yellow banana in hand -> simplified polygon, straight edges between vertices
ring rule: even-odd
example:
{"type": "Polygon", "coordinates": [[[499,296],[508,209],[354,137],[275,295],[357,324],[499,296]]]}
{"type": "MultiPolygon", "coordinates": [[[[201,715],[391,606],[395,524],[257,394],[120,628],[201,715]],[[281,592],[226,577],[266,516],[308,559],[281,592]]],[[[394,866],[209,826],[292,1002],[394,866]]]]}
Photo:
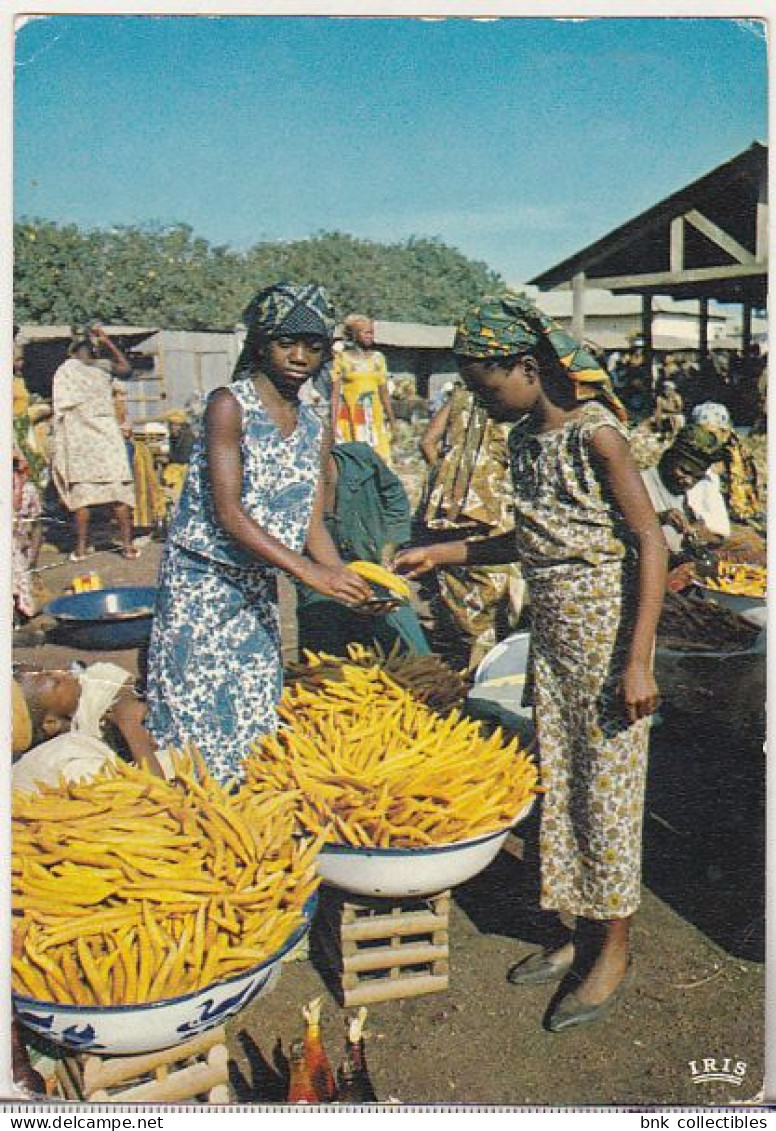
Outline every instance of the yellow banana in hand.
{"type": "Polygon", "coordinates": [[[402,578],[379,564],[367,561],[348,562],[346,567],[367,580],[375,583],[404,599],[409,599],[411,592],[408,583],[402,578]]]}

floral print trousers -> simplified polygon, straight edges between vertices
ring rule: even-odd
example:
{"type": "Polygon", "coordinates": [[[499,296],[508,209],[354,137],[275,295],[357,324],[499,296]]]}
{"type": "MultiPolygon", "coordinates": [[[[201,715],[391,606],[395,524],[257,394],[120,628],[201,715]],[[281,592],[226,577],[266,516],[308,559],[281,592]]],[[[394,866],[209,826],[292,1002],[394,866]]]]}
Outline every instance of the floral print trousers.
{"type": "Polygon", "coordinates": [[[532,607],[531,666],[543,795],[540,838],[541,907],[597,920],[629,917],[638,907],[640,898],[643,810],[650,720],[627,721],[618,686],[625,662],[636,609],[637,566],[631,562],[600,565],[566,565],[532,573],[528,580],[532,607]]]}

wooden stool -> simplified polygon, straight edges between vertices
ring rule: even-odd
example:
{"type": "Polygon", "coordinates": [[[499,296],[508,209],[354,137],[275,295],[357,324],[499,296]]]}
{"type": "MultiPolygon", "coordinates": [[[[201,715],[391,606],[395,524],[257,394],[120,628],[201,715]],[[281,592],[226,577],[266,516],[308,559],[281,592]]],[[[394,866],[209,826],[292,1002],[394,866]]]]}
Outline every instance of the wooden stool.
{"type": "Polygon", "coordinates": [[[341,976],[341,1000],[345,1007],[442,991],[449,986],[449,891],[421,899],[346,897],[333,889],[327,889],[321,903],[318,934],[324,953],[341,976]]]}
{"type": "Polygon", "coordinates": [[[47,1094],[52,1097],[95,1102],[168,1103],[195,1102],[213,1104],[226,1104],[230,1103],[228,1060],[224,1027],[218,1027],[174,1047],[150,1053],[130,1056],[100,1056],[93,1054],[76,1054],[64,1056],[56,1062],[52,1073],[47,1079],[47,1094]]]}

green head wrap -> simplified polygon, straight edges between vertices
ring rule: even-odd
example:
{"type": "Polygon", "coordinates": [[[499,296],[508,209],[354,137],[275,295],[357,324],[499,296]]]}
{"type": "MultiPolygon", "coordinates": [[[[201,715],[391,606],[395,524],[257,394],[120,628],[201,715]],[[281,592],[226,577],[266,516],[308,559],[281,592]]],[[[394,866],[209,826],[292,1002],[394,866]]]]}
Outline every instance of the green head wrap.
{"type": "Polygon", "coordinates": [[[726,449],[726,443],[721,441],[718,435],[701,425],[691,424],[681,429],[673,443],[666,453],[675,463],[702,474],[722,457],[726,449]]]}
{"type": "Polygon", "coordinates": [[[529,300],[508,292],[501,296],[489,298],[469,311],[458,326],[453,348],[455,353],[466,357],[480,359],[508,357],[531,352],[542,339],[548,343],[573,386],[578,400],[598,398],[604,401],[620,420],[628,419],[624,407],[613,391],[609,377],[589,350],[578,344],[560,325],[537,309],[529,300]]]}

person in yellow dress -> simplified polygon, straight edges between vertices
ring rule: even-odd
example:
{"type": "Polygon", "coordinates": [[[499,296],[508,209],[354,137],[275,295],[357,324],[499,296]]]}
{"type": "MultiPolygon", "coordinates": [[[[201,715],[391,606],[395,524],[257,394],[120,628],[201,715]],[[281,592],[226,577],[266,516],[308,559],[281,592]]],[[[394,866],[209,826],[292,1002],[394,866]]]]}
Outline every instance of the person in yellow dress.
{"type": "Polygon", "coordinates": [[[332,372],[332,427],[337,442],[366,442],[386,461],[390,462],[391,431],[396,425],[388,387],[388,372],[385,356],[374,348],[374,323],[370,317],[351,313],[344,321],[345,347],[336,355],[332,372]]]}

